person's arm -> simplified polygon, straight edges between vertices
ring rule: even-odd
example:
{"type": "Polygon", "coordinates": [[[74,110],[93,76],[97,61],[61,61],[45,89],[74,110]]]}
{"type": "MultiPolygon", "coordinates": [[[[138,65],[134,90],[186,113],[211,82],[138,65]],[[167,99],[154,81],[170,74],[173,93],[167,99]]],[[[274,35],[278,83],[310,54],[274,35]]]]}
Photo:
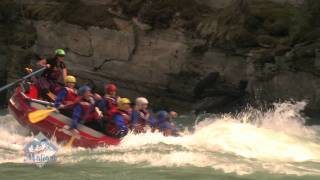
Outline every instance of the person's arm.
{"type": "Polygon", "coordinates": [[[149,125],[151,128],[155,128],[156,126],[157,121],[156,120],[152,115],[150,115],[149,120],[149,125]]]}
{"type": "Polygon", "coordinates": [[[119,133],[117,134],[121,137],[125,136],[128,132],[128,129],[126,125],[125,124],[123,117],[120,115],[115,115],[114,117],[114,121],[119,128],[119,133]]]}
{"type": "Polygon", "coordinates": [[[67,76],[67,69],[65,67],[62,71],[63,75],[63,79],[65,79],[67,76]]]}
{"type": "Polygon", "coordinates": [[[95,105],[102,111],[105,112],[106,108],[106,104],[104,100],[103,99],[101,100],[97,100],[95,105]]]}
{"type": "Polygon", "coordinates": [[[63,84],[64,82],[64,81],[68,74],[67,72],[67,68],[64,62],[60,62],[57,66],[60,70],[60,71],[62,74],[61,78],[60,79],[63,84]]]}
{"type": "Polygon", "coordinates": [[[72,119],[71,128],[73,129],[77,129],[79,123],[81,118],[81,114],[83,110],[82,109],[80,105],[76,105],[73,111],[72,119]]]}
{"type": "Polygon", "coordinates": [[[62,103],[67,95],[67,91],[64,87],[63,90],[59,92],[56,99],[54,103],[54,107],[58,108],[62,103]]]}
{"type": "Polygon", "coordinates": [[[131,123],[133,127],[135,126],[138,121],[139,117],[139,112],[135,110],[133,111],[131,117],[132,115],[131,119],[131,123]]]}

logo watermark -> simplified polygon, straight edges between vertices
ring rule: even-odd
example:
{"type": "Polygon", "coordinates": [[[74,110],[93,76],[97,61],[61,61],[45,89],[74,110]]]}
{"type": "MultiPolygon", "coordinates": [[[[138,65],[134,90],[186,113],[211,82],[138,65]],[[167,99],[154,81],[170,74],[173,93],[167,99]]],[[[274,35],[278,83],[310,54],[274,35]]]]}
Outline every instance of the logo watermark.
{"type": "Polygon", "coordinates": [[[28,163],[32,163],[41,168],[48,163],[57,161],[56,153],[58,150],[56,146],[50,142],[50,140],[45,137],[42,133],[39,133],[35,138],[24,147],[25,161],[26,162],[28,163]]]}

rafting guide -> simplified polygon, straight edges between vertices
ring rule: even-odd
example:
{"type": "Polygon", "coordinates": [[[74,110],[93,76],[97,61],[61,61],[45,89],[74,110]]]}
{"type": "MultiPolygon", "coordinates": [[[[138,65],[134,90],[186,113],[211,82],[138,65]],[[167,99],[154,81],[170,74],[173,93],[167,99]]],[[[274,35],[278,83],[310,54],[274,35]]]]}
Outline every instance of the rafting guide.
{"type": "Polygon", "coordinates": [[[56,155],[55,155],[58,150],[56,146],[50,142],[51,141],[47,138],[41,133],[39,133],[35,138],[24,147],[24,153],[25,159],[23,160],[27,163],[31,163],[34,164],[38,167],[41,168],[48,163],[57,161],[56,160],[56,155]]]}

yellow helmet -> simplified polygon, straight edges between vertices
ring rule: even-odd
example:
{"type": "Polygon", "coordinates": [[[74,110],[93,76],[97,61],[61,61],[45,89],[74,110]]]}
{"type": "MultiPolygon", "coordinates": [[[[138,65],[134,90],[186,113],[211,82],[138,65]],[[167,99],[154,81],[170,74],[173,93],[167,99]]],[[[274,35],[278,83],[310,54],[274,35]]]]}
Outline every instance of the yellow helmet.
{"type": "Polygon", "coordinates": [[[127,98],[120,98],[117,103],[119,109],[122,110],[126,110],[126,106],[124,105],[129,104],[132,102],[127,98]]]}
{"type": "Polygon", "coordinates": [[[127,98],[120,98],[117,103],[119,104],[117,105],[129,104],[132,102],[127,98]]]}
{"type": "Polygon", "coordinates": [[[76,83],[77,82],[75,77],[73,76],[67,76],[65,79],[65,83],[76,83]]]}

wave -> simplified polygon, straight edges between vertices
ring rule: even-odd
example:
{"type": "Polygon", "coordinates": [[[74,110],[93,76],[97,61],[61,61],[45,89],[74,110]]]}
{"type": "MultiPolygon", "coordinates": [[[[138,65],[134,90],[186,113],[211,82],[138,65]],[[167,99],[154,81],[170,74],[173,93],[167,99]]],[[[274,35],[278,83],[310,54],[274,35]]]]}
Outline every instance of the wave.
{"type": "MultiPolygon", "coordinates": [[[[69,163],[76,163],[88,160],[95,160],[98,162],[122,162],[130,164],[143,164],[148,166],[163,167],[161,166],[172,167],[190,166],[203,167],[210,167],[216,170],[221,170],[227,173],[232,172],[239,174],[250,174],[259,171],[267,171],[272,173],[306,175],[304,174],[320,175],[320,142],[318,136],[318,132],[319,128],[304,126],[305,120],[301,113],[307,103],[301,102],[295,103],[279,103],[269,110],[264,112],[259,110],[250,108],[247,110],[236,115],[225,114],[221,116],[214,116],[206,118],[195,125],[193,131],[184,131],[181,137],[165,137],[161,133],[131,134],[125,137],[120,145],[107,148],[103,147],[93,150],[87,150],[79,148],[70,151],[61,149],[58,155],[58,162],[62,164],[69,163]]],[[[32,136],[24,136],[27,134],[20,130],[16,131],[21,127],[15,123],[10,115],[0,117],[0,134],[3,138],[0,141],[0,151],[6,149],[7,154],[0,158],[0,162],[21,162],[21,158],[12,156],[8,149],[17,153],[22,149],[24,144],[32,139],[32,136]]]]}

